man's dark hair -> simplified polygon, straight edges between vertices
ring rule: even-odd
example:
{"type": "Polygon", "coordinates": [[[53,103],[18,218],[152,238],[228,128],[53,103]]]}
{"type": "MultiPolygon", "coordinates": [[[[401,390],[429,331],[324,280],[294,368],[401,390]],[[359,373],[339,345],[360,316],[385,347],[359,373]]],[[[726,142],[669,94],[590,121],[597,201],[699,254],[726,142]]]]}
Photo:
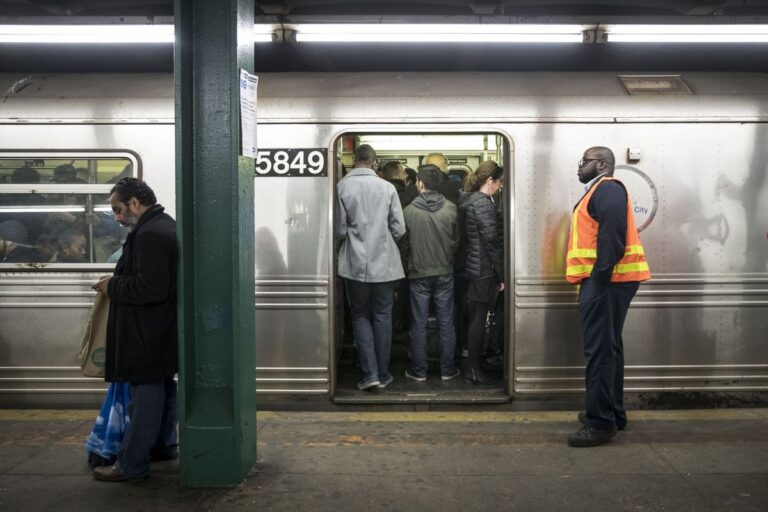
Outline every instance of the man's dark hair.
{"type": "Polygon", "coordinates": [[[111,189],[110,194],[114,194],[120,202],[127,203],[133,196],[137,199],[141,205],[147,206],[151,206],[157,203],[155,194],[147,184],[141,180],[131,177],[120,179],[111,189]]]}
{"type": "Polygon", "coordinates": [[[421,181],[426,190],[432,191],[437,190],[443,178],[443,174],[439,167],[431,164],[423,165],[418,167],[418,181],[421,181]]]}
{"type": "Polygon", "coordinates": [[[355,163],[371,164],[375,161],[376,157],[376,152],[371,146],[367,144],[359,145],[355,150],[355,163]]]}
{"type": "Polygon", "coordinates": [[[399,161],[395,160],[390,160],[382,167],[380,173],[381,177],[387,180],[397,179],[401,179],[401,174],[400,170],[402,165],[399,161]]]}
{"type": "Polygon", "coordinates": [[[27,166],[25,166],[14,170],[11,176],[11,183],[25,184],[29,184],[40,183],[40,176],[37,170],[27,166]]]}
{"type": "Polygon", "coordinates": [[[405,167],[405,174],[407,175],[407,179],[410,185],[415,185],[415,184],[417,180],[417,173],[414,169],[409,167],[405,167]]]}
{"type": "Polygon", "coordinates": [[[58,242],[62,247],[72,245],[77,239],[81,238],[85,238],[84,234],[74,229],[67,229],[58,236],[58,242]]]}

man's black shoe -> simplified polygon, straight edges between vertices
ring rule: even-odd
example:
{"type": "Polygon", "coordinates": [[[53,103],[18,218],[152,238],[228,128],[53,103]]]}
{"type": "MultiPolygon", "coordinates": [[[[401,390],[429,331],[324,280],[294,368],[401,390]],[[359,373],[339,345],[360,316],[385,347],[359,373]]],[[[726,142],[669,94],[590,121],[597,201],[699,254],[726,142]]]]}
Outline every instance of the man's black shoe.
{"type": "Polygon", "coordinates": [[[605,443],[615,436],[616,432],[616,429],[608,430],[596,430],[584,425],[578,431],[568,436],[568,444],[572,447],[593,447],[605,443]]]}
{"type": "MultiPolygon", "coordinates": [[[[586,411],[582,410],[578,413],[578,420],[582,425],[586,425],[586,411]]],[[[626,426],[626,424],[622,424],[624,425],[617,425],[617,431],[621,431],[625,430],[626,426]]]]}

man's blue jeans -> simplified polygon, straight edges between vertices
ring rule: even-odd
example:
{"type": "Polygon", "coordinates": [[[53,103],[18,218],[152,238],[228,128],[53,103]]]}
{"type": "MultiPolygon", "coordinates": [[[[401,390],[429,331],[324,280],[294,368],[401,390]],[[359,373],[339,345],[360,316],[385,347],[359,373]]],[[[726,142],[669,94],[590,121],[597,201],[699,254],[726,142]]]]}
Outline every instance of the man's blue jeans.
{"type": "Polygon", "coordinates": [[[178,445],[176,428],[178,420],[177,405],[177,386],[172,376],[163,380],[141,384],[131,385],[131,403],[129,407],[130,422],[121,444],[116,465],[123,474],[130,477],[139,477],[149,473],[151,453],[167,453],[175,451],[178,445]]]}
{"type": "Polygon", "coordinates": [[[440,365],[441,376],[450,376],[455,372],[454,356],[456,338],[455,331],[453,309],[454,282],[453,273],[431,277],[411,279],[410,284],[412,319],[410,334],[411,344],[411,372],[421,378],[426,375],[428,365],[427,358],[427,324],[429,313],[430,298],[434,297],[439,337],[440,365]]]}
{"type": "Polygon", "coordinates": [[[392,339],[392,319],[393,295],[395,282],[367,283],[346,279],[347,296],[351,312],[354,334],[364,381],[366,383],[374,381],[385,382],[390,379],[389,365],[392,339]]]}

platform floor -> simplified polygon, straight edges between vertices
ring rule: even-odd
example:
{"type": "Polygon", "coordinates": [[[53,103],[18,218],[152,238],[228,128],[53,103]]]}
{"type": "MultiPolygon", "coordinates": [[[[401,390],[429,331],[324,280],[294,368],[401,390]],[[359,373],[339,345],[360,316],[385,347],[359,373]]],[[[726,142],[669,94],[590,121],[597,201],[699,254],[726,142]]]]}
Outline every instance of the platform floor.
{"type": "Polygon", "coordinates": [[[607,445],[589,449],[571,449],[564,443],[568,433],[576,428],[575,411],[551,412],[261,412],[258,416],[258,463],[242,484],[230,489],[181,489],[176,462],[153,464],[151,480],[141,483],[103,483],[94,481],[85,462],[83,443],[96,413],[88,411],[34,411],[0,410],[0,511],[186,511],[402,511],[406,512],[499,511],[768,511],[768,409],[725,409],[719,410],[653,411],[630,412],[630,426],[607,445]]]}

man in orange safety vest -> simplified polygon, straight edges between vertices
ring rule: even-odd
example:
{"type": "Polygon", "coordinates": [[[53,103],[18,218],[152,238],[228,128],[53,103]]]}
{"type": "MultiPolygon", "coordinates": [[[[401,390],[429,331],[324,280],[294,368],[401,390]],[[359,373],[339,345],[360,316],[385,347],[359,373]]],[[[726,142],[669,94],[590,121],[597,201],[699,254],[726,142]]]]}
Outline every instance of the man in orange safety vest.
{"type": "Polygon", "coordinates": [[[650,273],[644,250],[638,235],[629,194],[621,182],[613,178],[615,159],[612,151],[605,147],[593,147],[585,151],[579,163],[578,174],[580,182],[586,184],[586,191],[573,210],[567,255],[566,278],[570,283],[579,284],[579,306],[586,363],[586,384],[585,407],[577,416],[583,427],[568,437],[568,445],[576,447],[597,446],[610,440],[618,430],[624,430],[627,420],[623,399],[624,364],[622,330],[629,306],[642,281],[650,279],[650,273]]]}

